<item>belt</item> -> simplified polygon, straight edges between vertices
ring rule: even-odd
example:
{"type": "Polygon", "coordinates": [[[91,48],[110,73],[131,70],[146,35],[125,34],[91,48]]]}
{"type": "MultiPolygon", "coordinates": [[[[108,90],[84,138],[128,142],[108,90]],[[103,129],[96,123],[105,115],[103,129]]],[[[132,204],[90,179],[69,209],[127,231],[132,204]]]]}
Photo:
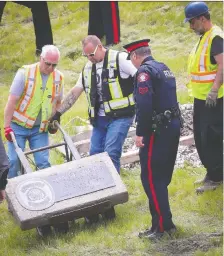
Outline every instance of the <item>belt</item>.
{"type": "Polygon", "coordinates": [[[178,117],[179,118],[181,123],[181,128],[183,125],[183,121],[181,115],[181,114],[178,103],[177,105],[168,109],[163,112],[158,114],[154,111],[152,119],[153,126],[152,124],[153,131],[154,130],[159,127],[157,126],[165,125],[169,122],[174,118],[178,117]]]}

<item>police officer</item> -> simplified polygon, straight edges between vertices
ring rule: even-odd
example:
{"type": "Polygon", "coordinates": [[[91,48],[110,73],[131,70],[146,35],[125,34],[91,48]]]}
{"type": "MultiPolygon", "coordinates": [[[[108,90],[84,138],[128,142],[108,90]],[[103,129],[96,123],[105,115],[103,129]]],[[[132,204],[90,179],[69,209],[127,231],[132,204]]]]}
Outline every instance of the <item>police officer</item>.
{"type": "Polygon", "coordinates": [[[89,4],[89,16],[88,35],[95,35],[99,38],[102,39],[104,35],[105,37],[107,46],[109,45],[118,44],[120,41],[120,28],[119,7],[118,2],[112,1],[90,1],[89,4]]]}
{"type": "Polygon", "coordinates": [[[146,237],[150,239],[159,239],[165,234],[170,234],[177,229],[172,220],[172,215],[170,209],[167,188],[171,181],[173,171],[179,142],[180,132],[180,115],[176,93],[176,83],[174,75],[166,65],[155,60],[151,55],[151,51],[148,45],[149,39],[145,39],[125,45],[124,48],[129,52],[129,56],[133,64],[138,70],[135,78],[134,89],[134,94],[136,105],[136,146],[140,148],[141,179],[146,194],[149,200],[149,207],[152,218],[152,226],[148,229],[139,233],[139,237],[146,237]]]}
{"type": "Polygon", "coordinates": [[[185,9],[185,22],[189,22],[191,28],[196,34],[201,36],[190,54],[188,64],[188,72],[191,78],[188,85],[187,85],[190,90],[191,94],[194,98],[194,114],[193,119],[195,143],[201,162],[205,166],[207,173],[203,179],[194,183],[203,185],[196,189],[196,191],[201,193],[208,190],[213,190],[222,183],[223,179],[223,94],[223,32],[219,27],[212,24],[207,4],[203,2],[194,2],[187,5],[185,9]]]}
{"type": "MultiPolygon", "coordinates": [[[[53,38],[50,19],[49,14],[47,2],[45,1],[33,2],[35,1],[13,1],[13,2],[24,6],[29,8],[31,10],[35,33],[36,39],[36,56],[40,56],[41,50],[44,45],[53,44],[53,38]]],[[[4,8],[7,2],[5,1],[0,1],[0,23],[3,14],[4,8]]]]}

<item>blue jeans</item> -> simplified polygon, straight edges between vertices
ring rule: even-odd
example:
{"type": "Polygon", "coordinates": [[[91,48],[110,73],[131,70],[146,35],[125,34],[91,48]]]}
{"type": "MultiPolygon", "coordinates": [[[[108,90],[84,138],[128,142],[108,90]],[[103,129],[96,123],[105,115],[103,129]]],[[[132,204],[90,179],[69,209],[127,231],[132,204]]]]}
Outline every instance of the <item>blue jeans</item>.
{"type": "Polygon", "coordinates": [[[98,153],[107,152],[109,155],[114,164],[115,168],[116,168],[118,173],[120,173],[120,159],[122,151],[122,147],[127,136],[128,131],[133,121],[133,117],[122,118],[118,118],[116,119],[104,116],[98,116],[96,121],[96,125],[94,126],[91,139],[90,150],[90,155],[93,155],[98,153]]]}
{"type": "MultiPolygon", "coordinates": [[[[28,139],[29,145],[31,150],[50,145],[49,144],[48,134],[47,132],[41,133],[39,131],[39,126],[36,126],[31,129],[20,126],[15,123],[11,123],[11,128],[13,129],[18,146],[24,151],[26,142],[28,139]]],[[[15,150],[14,144],[12,142],[8,142],[8,155],[10,163],[9,173],[8,174],[8,178],[12,178],[18,176],[21,166],[20,168],[20,163],[19,159],[15,150]]],[[[43,169],[49,167],[50,167],[49,158],[49,150],[45,150],[43,151],[37,152],[33,154],[34,156],[35,163],[38,169],[43,169]]]]}

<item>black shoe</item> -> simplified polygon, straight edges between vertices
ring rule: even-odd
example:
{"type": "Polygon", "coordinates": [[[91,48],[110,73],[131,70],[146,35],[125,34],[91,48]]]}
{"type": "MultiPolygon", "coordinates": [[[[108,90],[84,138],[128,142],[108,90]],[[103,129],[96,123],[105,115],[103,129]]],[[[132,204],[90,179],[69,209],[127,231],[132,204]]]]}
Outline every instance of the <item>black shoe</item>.
{"type": "Polygon", "coordinates": [[[41,237],[45,237],[50,235],[52,233],[51,228],[51,226],[49,225],[43,225],[45,226],[41,226],[36,228],[37,232],[41,237]]]}
{"type": "Polygon", "coordinates": [[[108,209],[103,213],[102,212],[102,216],[107,220],[111,220],[115,218],[116,216],[115,210],[114,207],[112,207],[108,209]]]}
{"type": "Polygon", "coordinates": [[[160,232],[156,231],[147,236],[148,239],[153,240],[159,240],[163,238],[168,238],[168,239],[172,237],[172,236],[176,231],[176,227],[170,229],[168,230],[163,231],[165,232],[160,232]]]}
{"type": "Polygon", "coordinates": [[[92,215],[91,215],[87,217],[85,217],[85,222],[88,224],[93,224],[98,222],[99,220],[99,215],[98,214],[94,214],[92,215]]]}
{"type": "Polygon", "coordinates": [[[146,237],[146,238],[154,232],[152,229],[152,228],[148,229],[147,229],[144,231],[139,232],[138,236],[139,238],[143,238],[146,237]]]}
{"type": "Polygon", "coordinates": [[[69,230],[69,226],[68,222],[64,222],[62,223],[54,224],[53,227],[54,227],[55,233],[62,233],[64,234],[68,232],[69,230]]]}

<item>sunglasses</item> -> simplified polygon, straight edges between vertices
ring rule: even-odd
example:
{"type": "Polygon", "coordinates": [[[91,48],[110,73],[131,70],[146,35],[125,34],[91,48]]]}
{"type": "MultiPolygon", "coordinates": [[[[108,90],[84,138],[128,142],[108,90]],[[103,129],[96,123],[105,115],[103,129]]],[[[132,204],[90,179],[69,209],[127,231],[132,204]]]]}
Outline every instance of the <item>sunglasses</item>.
{"type": "Polygon", "coordinates": [[[57,63],[51,63],[44,60],[44,62],[48,67],[52,66],[54,69],[57,65],[57,63]]]}
{"type": "Polygon", "coordinates": [[[89,54],[82,53],[84,54],[82,54],[83,56],[88,58],[89,57],[94,57],[98,48],[99,45],[97,45],[94,51],[95,52],[93,52],[89,54]]]}

